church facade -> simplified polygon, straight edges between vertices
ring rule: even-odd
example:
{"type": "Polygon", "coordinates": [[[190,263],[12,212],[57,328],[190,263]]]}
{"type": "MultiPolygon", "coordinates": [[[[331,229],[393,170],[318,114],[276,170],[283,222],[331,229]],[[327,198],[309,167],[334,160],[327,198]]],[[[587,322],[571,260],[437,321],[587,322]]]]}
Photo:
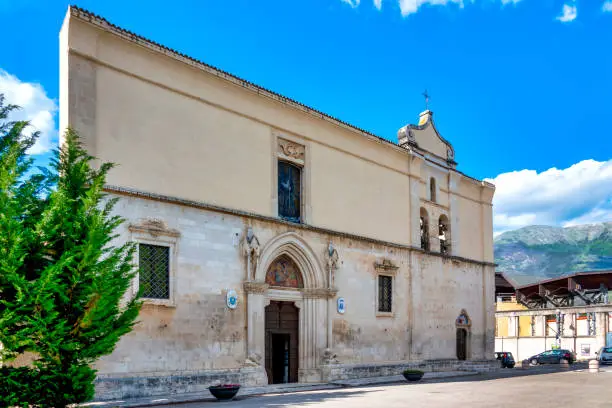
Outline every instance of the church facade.
{"type": "Polygon", "coordinates": [[[418,124],[400,127],[396,144],[122,29],[82,9],[70,7],[60,34],[60,128],[75,127],[92,156],[118,164],[108,177],[108,195],[121,197],[115,211],[127,220],[118,232],[118,242],[135,241],[139,249],[134,264],[140,269],[131,293],[141,292],[144,303],[136,328],[122,339],[113,353],[98,361],[97,399],[109,399],[203,390],[212,383],[229,382],[247,385],[293,382],[318,382],[378,375],[394,375],[409,367],[428,370],[487,369],[494,367],[494,278],[492,220],[493,185],[458,172],[453,146],[438,133],[429,110],[421,113],[418,124]]]}

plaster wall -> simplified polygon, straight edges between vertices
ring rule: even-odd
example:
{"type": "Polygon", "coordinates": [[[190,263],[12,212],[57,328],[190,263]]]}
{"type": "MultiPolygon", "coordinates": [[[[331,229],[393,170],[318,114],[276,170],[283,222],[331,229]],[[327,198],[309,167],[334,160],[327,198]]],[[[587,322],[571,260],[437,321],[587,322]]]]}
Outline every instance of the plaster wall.
{"type": "MultiPolygon", "coordinates": [[[[420,246],[413,233],[419,208],[410,195],[420,192],[410,188],[412,179],[417,178],[425,187],[431,174],[437,176],[439,204],[445,206],[458,197],[451,219],[463,221],[454,226],[458,237],[470,245],[456,245],[454,255],[477,260],[492,259],[492,244],[482,238],[492,234],[492,226],[481,218],[492,200],[480,190],[493,190],[470,179],[450,189],[448,185],[449,169],[432,164],[427,172],[411,168],[411,152],[350,127],[322,119],[284,102],[282,97],[267,96],[249,86],[236,84],[191,61],[174,56],[170,51],[148,46],[142,41],[120,35],[115,31],[90,23],[69,13],[60,36],[61,99],[60,120],[63,129],[70,125],[79,132],[90,153],[100,160],[117,163],[118,167],[109,176],[109,184],[192,200],[273,217],[277,215],[276,188],[276,138],[281,135],[302,144],[306,148],[305,167],[309,179],[305,180],[304,223],[404,245],[420,246]],[[471,198],[470,204],[463,204],[463,196],[471,198]]],[[[424,199],[429,192],[423,187],[420,191],[424,199]]]]}

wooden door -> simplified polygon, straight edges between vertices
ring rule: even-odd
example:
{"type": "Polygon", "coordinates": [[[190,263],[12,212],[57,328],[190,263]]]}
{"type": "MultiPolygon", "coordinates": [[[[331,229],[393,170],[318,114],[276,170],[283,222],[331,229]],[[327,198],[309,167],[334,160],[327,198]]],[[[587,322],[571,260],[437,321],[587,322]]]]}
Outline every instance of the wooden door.
{"type": "Polygon", "coordinates": [[[467,354],[467,330],[463,328],[457,328],[456,341],[457,356],[458,360],[466,360],[467,354]]]}
{"type": "Polygon", "coordinates": [[[271,301],[270,305],[266,307],[265,314],[265,365],[269,383],[290,383],[298,381],[299,315],[299,311],[292,302],[285,302],[271,301]]]}

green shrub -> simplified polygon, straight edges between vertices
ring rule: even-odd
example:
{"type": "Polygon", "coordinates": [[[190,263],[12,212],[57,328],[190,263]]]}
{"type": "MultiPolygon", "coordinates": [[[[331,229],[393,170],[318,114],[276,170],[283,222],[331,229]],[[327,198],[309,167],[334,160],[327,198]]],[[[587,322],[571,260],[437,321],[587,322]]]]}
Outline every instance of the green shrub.
{"type": "Polygon", "coordinates": [[[416,374],[417,375],[424,375],[424,371],[413,369],[407,369],[403,371],[403,374],[406,375],[416,374]]]}

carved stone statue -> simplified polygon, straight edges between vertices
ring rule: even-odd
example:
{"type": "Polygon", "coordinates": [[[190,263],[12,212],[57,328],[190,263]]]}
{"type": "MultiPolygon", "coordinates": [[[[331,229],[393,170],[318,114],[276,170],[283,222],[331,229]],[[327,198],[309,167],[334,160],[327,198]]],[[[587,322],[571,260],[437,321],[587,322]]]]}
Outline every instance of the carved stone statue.
{"type": "Polygon", "coordinates": [[[332,243],[330,242],[327,249],[326,254],[327,265],[329,273],[329,289],[333,288],[335,283],[335,271],[338,267],[339,256],[337,251],[334,247],[332,243]]]}
{"type": "Polygon", "coordinates": [[[241,251],[243,255],[247,258],[247,279],[252,280],[254,279],[254,268],[257,264],[260,254],[260,244],[258,239],[251,228],[249,227],[242,242],[241,247],[241,251]]]}

